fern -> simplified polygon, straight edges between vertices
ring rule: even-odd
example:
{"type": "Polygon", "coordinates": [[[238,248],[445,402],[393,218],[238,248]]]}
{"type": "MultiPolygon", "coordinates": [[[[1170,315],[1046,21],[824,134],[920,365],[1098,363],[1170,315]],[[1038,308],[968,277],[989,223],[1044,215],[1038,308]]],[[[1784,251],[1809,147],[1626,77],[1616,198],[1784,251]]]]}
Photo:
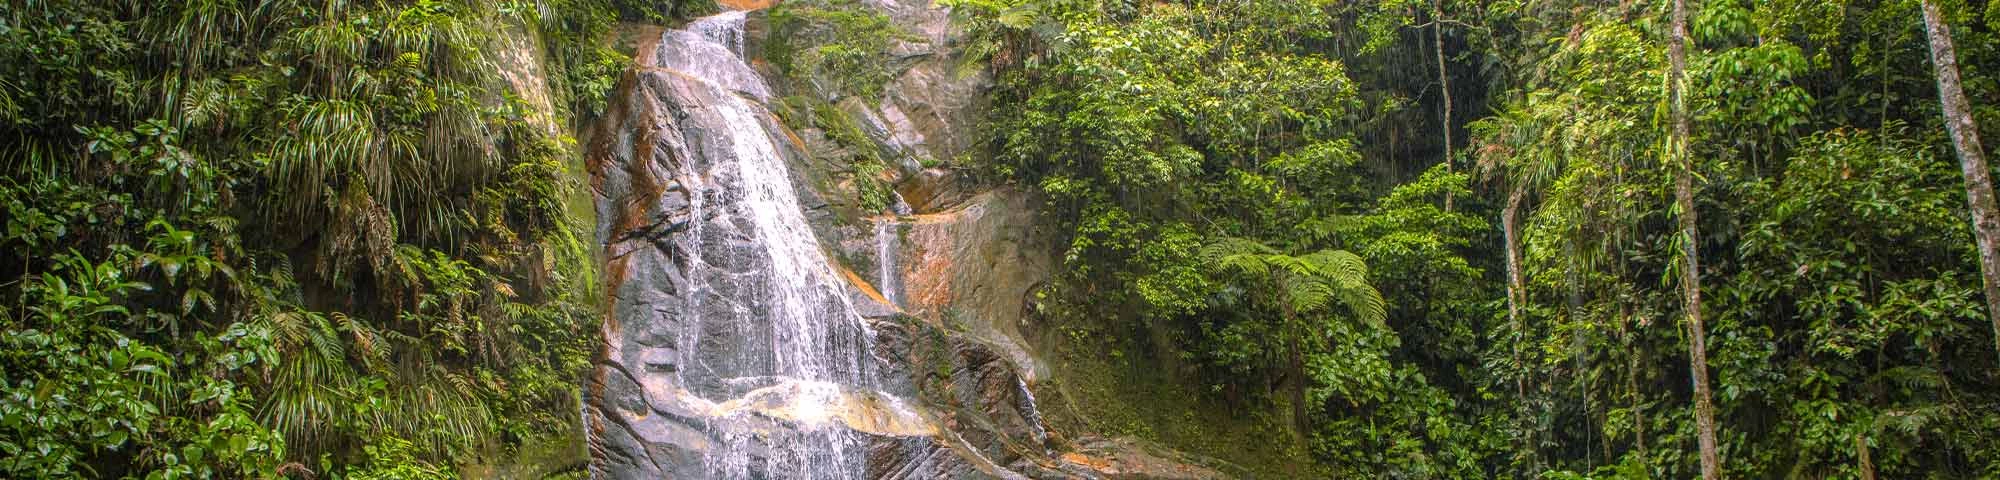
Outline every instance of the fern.
{"type": "Polygon", "coordinates": [[[1343,250],[1321,250],[1300,256],[1284,254],[1258,241],[1235,237],[1223,237],[1212,240],[1201,249],[1201,259],[1218,273],[1240,276],[1245,281],[1269,288],[1272,301],[1298,316],[1322,314],[1335,305],[1345,308],[1356,320],[1379,325],[1386,317],[1386,302],[1381,295],[1369,282],[1366,262],[1359,255],[1343,250]]]}

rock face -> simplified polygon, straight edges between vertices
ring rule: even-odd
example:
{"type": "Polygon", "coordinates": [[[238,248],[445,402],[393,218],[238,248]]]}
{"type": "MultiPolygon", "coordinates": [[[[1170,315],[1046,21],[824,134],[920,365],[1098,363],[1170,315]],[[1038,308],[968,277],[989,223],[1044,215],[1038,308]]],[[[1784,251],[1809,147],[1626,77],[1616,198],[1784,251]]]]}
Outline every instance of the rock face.
{"type": "Polygon", "coordinates": [[[876,342],[865,313],[904,319],[847,280],[828,259],[805,216],[816,195],[790,175],[791,164],[803,163],[801,147],[762,105],[769,90],[740,57],[743,14],[729,12],[666,33],[628,78],[593,148],[593,174],[613,308],[605,323],[605,346],[587,406],[595,473],[604,478],[931,478],[942,476],[1014,476],[981,455],[982,451],[940,428],[932,413],[905,400],[915,393],[912,381],[882,381],[883,355],[908,349],[907,342],[876,342]]]}
{"type": "MultiPolygon", "coordinates": [[[[814,161],[805,142],[768,110],[775,90],[744,59],[756,44],[742,12],[729,12],[657,33],[658,40],[644,43],[592,138],[589,155],[609,297],[603,347],[584,402],[593,477],[611,479],[713,478],[890,479],[969,478],[1215,478],[1214,472],[1102,439],[1060,440],[1043,426],[1033,393],[1037,366],[1018,329],[1021,300],[1051,264],[1035,241],[1031,197],[1006,190],[970,195],[960,186],[922,200],[926,213],[878,217],[863,226],[834,227],[824,183],[807,181],[825,162],[814,161]],[[877,269],[848,269],[833,257],[867,257],[877,269]]],[[[859,107],[882,122],[871,136],[914,157],[956,153],[980,90],[960,77],[930,78],[912,65],[879,100],[859,107]]],[[[902,49],[943,48],[947,34],[942,10],[882,3],[898,19],[937,39],[936,47],[906,46],[902,49]]],[[[903,174],[906,185],[960,185],[945,172],[911,169],[903,174]]],[[[908,52],[910,65],[930,61],[908,52]]]]}
{"type": "Polygon", "coordinates": [[[1053,267],[1045,234],[1037,226],[1038,207],[1032,197],[1011,189],[999,189],[978,194],[945,211],[895,217],[895,249],[888,264],[895,265],[895,284],[904,289],[902,308],[919,317],[941,319],[988,345],[1017,367],[1030,384],[1048,373],[1031,354],[1022,331],[1025,303],[1034,288],[1047,279],[1053,267]]]}
{"type": "Polygon", "coordinates": [[[968,152],[979,138],[976,132],[985,108],[985,91],[992,86],[991,76],[982,69],[962,69],[959,51],[964,33],[953,25],[948,11],[927,0],[861,0],[888,19],[900,33],[881,62],[895,72],[876,98],[857,97],[836,89],[840,82],[825,78],[802,78],[800,91],[790,93],[811,97],[835,105],[846,114],[858,120],[864,130],[885,147],[898,155],[900,175],[908,176],[922,169],[922,165],[952,159],[968,152]]]}
{"type": "MultiPolygon", "coordinates": [[[[725,45],[693,28],[671,32],[657,45],[658,57],[629,75],[596,147],[593,170],[613,308],[605,323],[605,348],[588,407],[596,474],[606,478],[808,478],[818,472],[856,472],[864,462],[858,439],[844,427],[894,433],[929,434],[927,424],[894,399],[866,390],[872,379],[868,334],[840,281],[819,252],[785,162],[799,154],[755,99],[763,85],[725,45]]],[[[741,14],[704,21],[741,24],[741,14]]]]}

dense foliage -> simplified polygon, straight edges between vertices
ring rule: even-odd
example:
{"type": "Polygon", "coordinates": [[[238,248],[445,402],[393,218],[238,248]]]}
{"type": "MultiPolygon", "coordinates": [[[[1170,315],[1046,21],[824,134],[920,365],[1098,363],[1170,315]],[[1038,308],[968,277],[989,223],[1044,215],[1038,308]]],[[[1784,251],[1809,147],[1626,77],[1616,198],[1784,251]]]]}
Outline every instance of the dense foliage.
{"type": "Polygon", "coordinates": [[[709,7],[689,2],[413,0],[378,1],[202,0],[185,2],[11,1],[0,5],[0,197],[6,229],[0,239],[0,378],[0,478],[183,477],[447,478],[460,466],[556,458],[540,473],[576,472],[581,456],[542,453],[577,448],[577,386],[596,332],[589,250],[565,204],[578,187],[568,124],[596,113],[626,60],[603,40],[620,16],[689,14],[709,7]]]}
{"type": "MultiPolygon", "coordinates": [[[[1200,384],[1159,390],[1198,397],[1123,400],[1223,405],[1208,422],[1253,425],[1191,445],[1263,477],[1691,478],[1700,470],[1681,265],[1698,249],[1723,473],[1740,478],[1982,478],[2000,476],[2000,373],[1955,149],[1944,128],[1919,0],[1694,0],[1684,83],[1669,74],[1672,1],[1211,1],[953,0],[970,31],[965,61],[996,74],[990,135],[976,160],[934,159],[1043,194],[1063,266],[1030,307],[1069,344],[1060,362],[1115,362],[1200,384]],[[1686,87],[1692,137],[1671,136],[1675,86],[1686,87]],[[1694,176],[1694,212],[1673,206],[1677,175],[1694,176]],[[1682,237],[1681,218],[1697,218],[1700,236],[1682,237]]],[[[666,23],[715,8],[703,0],[201,0],[158,2],[0,1],[0,213],[0,430],[0,478],[447,478],[532,462],[520,475],[579,475],[576,436],[577,385],[596,334],[589,247],[578,237],[573,128],[597,113],[627,60],[606,41],[616,20],[666,23]]],[[[857,0],[789,1],[769,11],[770,57],[792,93],[775,110],[845,147],[868,210],[890,203],[887,155],[847,113],[894,74],[879,59],[907,34],[857,0]]],[[[1953,32],[1975,127],[2000,128],[2000,1],[1936,0],[1953,32]]],[[[1093,430],[1186,440],[1219,430],[1183,427],[1165,411],[1096,416],[1093,430]]]]}
{"type": "MultiPolygon", "coordinates": [[[[1121,338],[1147,338],[1159,350],[1128,362],[1162,365],[1186,358],[1219,402],[1288,419],[1256,441],[1296,445],[1290,466],[1338,476],[1442,477],[1689,478],[1698,473],[1686,333],[1678,274],[1683,252],[1673,193],[1667,66],[1669,2],[1482,2],[1391,0],[1360,2],[1083,2],[1063,0],[953,1],[981,39],[976,58],[1001,74],[985,176],[1044,192],[1065,242],[1064,269],[1046,293],[1042,312],[1058,326],[1118,333],[1072,336],[1083,355],[1131,356],[1121,338]],[[1508,253],[1517,247],[1520,275],[1509,275],[1508,253]]],[[[1964,187],[1944,128],[1917,1],[1761,2],[1691,1],[1687,86],[1703,293],[1724,474],[1752,478],[1970,478],[2000,475],[2000,366],[1984,313],[1964,187]]],[[[1939,1],[1952,28],[1978,126],[2000,128],[2000,3],[1939,1]]]]}

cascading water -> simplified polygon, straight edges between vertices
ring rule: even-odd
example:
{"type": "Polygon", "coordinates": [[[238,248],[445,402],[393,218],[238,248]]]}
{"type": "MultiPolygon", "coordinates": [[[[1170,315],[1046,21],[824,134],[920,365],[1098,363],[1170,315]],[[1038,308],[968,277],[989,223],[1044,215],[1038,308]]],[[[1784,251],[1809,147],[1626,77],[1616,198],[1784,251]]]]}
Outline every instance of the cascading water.
{"type": "MultiPolygon", "coordinates": [[[[660,34],[657,42],[645,42],[590,139],[590,162],[609,307],[602,325],[604,343],[584,399],[591,474],[604,480],[715,479],[910,480],[936,478],[1059,478],[1071,476],[1053,452],[1027,380],[1004,359],[1028,357],[1011,342],[989,347],[970,333],[904,314],[909,306],[925,316],[953,298],[940,269],[954,264],[930,255],[959,255],[978,250],[932,249],[936,234],[967,225],[967,217],[925,217],[918,222],[900,198],[874,221],[877,297],[866,295],[868,279],[837,267],[824,249],[840,249],[844,258],[868,255],[864,238],[818,239],[815,232],[851,232],[823,215],[840,215],[828,186],[810,169],[829,163],[809,156],[811,138],[794,135],[767,109],[774,92],[743,57],[757,47],[746,38],[746,14],[727,11],[660,34]],[[905,280],[922,283],[923,301],[906,299],[905,280]],[[914,245],[902,245],[913,232],[930,232],[914,245]]],[[[980,285],[963,290],[966,295],[992,295],[980,285]]]]}
{"type": "Polygon", "coordinates": [[[744,60],[746,34],[744,27],[747,19],[743,11],[730,11],[692,21],[684,29],[667,31],[660,42],[655,61],[661,67],[676,71],[704,82],[749,96],[759,102],[769,101],[771,95],[770,90],[759,75],[744,60]]]}
{"type": "MultiPolygon", "coordinates": [[[[731,383],[750,385],[772,384],[743,397],[757,403],[784,405],[783,415],[800,424],[795,437],[760,446],[770,432],[742,428],[748,424],[725,425],[724,447],[703,459],[720,478],[744,478],[750,476],[755,448],[769,448],[761,474],[789,478],[851,478],[857,469],[854,440],[844,428],[827,428],[831,409],[842,394],[842,386],[867,383],[861,360],[867,357],[866,330],[855,313],[807,223],[788,172],[772,136],[748,101],[729,95],[710,106],[720,117],[736,162],[735,204],[751,222],[753,233],[769,261],[769,273],[753,280],[763,291],[747,300],[765,304],[768,313],[762,318],[750,315],[726,321],[766,321],[773,325],[769,346],[774,360],[770,377],[725,379],[731,383]]],[[[726,58],[694,57],[687,64],[714,62],[742,64],[743,13],[732,12],[694,22],[689,29],[730,55],[726,58]]],[[[762,90],[760,78],[729,78],[734,82],[754,82],[762,90]]],[[[677,35],[675,40],[691,40],[691,35],[677,35]]],[[[726,67],[721,71],[743,71],[726,67]]]]}
{"type": "Polygon", "coordinates": [[[711,42],[723,47],[738,58],[745,58],[746,53],[744,24],[747,18],[744,11],[727,11],[715,15],[695,20],[686,25],[683,30],[700,36],[711,42]]]}
{"type": "Polygon", "coordinates": [[[911,215],[912,211],[901,195],[892,191],[891,196],[890,215],[874,219],[875,227],[876,257],[878,265],[876,284],[880,292],[891,306],[901,307],[903,302],[900,298],[901,286],[900,275],[897,269],[898,236],[896,230],[899,217],[911,215]]]}
{"type": "Polygon", "coordinates": [[[614,286],[615,320],[607,323],[606,358],[619,367],[602,383],[610,398],[640,396],[642,405],[605,400],[597,435],[613,425],[637,441],[608,443],[643,447],[593,453],[603,477],[858,479],[866,469],[865,435],[933,436],[937,429],[899,398],[876,391],[872,337],[811,228],[786,162],[801,154],[787,143],[787,134],[762,104],[770,91],[742,57],[745,15],[729,11],[663,34],[653,65],[672,74],[643,76],[639,89],[649,100],[617,114],[648,117],[656,134],[615,136],[622,164],[644,167],[603,174],[631,192],[601,192],[612,198],[657,190],[651,205],[600,201],[600,208],[643,208],[600,215],[652,223],[618,239],[606,230],[607,253],[626,280],[614,286]]]}
{"type": "MultiPolygon", "coordinates": [[[[842,330],[864,330],[836,281],[801,212],[801,208],[771,138],[744,100],[735,99],[711,106],[724,118],[736,156],[740,187],[738,205],[746,210],[770,262],[770,275],[761,278],[765,294],[751,301],[768,302],[768,321],[776,324],[769,342],[775,362],[773,374],[781,382],[791,382],[778,392],[794,396],[787,401],[795,418],[809,430],[789,444],[771,445],[772,456],[787,462],[774,462],[765,468],[773,470],[789,466],[817,465],[821,470],[797,473],[837,474],[849,471],[846,455],[851,442],[843,430],[824,428],[827,405],[841,392],[835,380],[861,381],[859,360],[865,358],[866,342],[850,342],[845,349],[836,349],[836,336],[842,330]]],[[[757,432],[747,431],[729,436],[728,452],[708,458],[726,478],[745,476],[748,458],[742,454],[757,432]]],[[[767,379],[753,378],[739,379],[756,385],[767,379]]]]}

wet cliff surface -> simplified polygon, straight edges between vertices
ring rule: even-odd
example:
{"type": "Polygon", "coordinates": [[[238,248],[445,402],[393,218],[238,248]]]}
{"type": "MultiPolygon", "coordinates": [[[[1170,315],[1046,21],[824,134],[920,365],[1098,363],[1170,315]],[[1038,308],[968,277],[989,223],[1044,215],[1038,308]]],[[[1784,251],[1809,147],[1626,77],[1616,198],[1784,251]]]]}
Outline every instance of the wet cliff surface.
{"type": "Polygon", "coordinates": [[[701,478],[1208,478],[1215,472],[1076,431],[1075,439],[1060,438],[1043,424],[1033,389],[1041,370],[1019,331],[1022,301],[1050,266],[1034,226],[1032,197],[1010,190],[979,191],[943,170],[918,166],[967,148],[984,77],[948,74],[951,33],[945,12],[933,6],[880,3],[877,7],[918,35],[897,48],[898,73],[879,99],[839,98],[842,110],[861,119],[870,138],[897,153],[897,168],[882,175],[912,200],[881,211],[858,214],[837,176],[841,166],[817,132],[794,130],[771,112],[781,89],[753,66],[759,42],[758,13],[728,12],[672,29],[650,31],[591,139],[590,156],[609,300],[602,354],[585,396],[592,475],[612,479],[701,478]]]}

